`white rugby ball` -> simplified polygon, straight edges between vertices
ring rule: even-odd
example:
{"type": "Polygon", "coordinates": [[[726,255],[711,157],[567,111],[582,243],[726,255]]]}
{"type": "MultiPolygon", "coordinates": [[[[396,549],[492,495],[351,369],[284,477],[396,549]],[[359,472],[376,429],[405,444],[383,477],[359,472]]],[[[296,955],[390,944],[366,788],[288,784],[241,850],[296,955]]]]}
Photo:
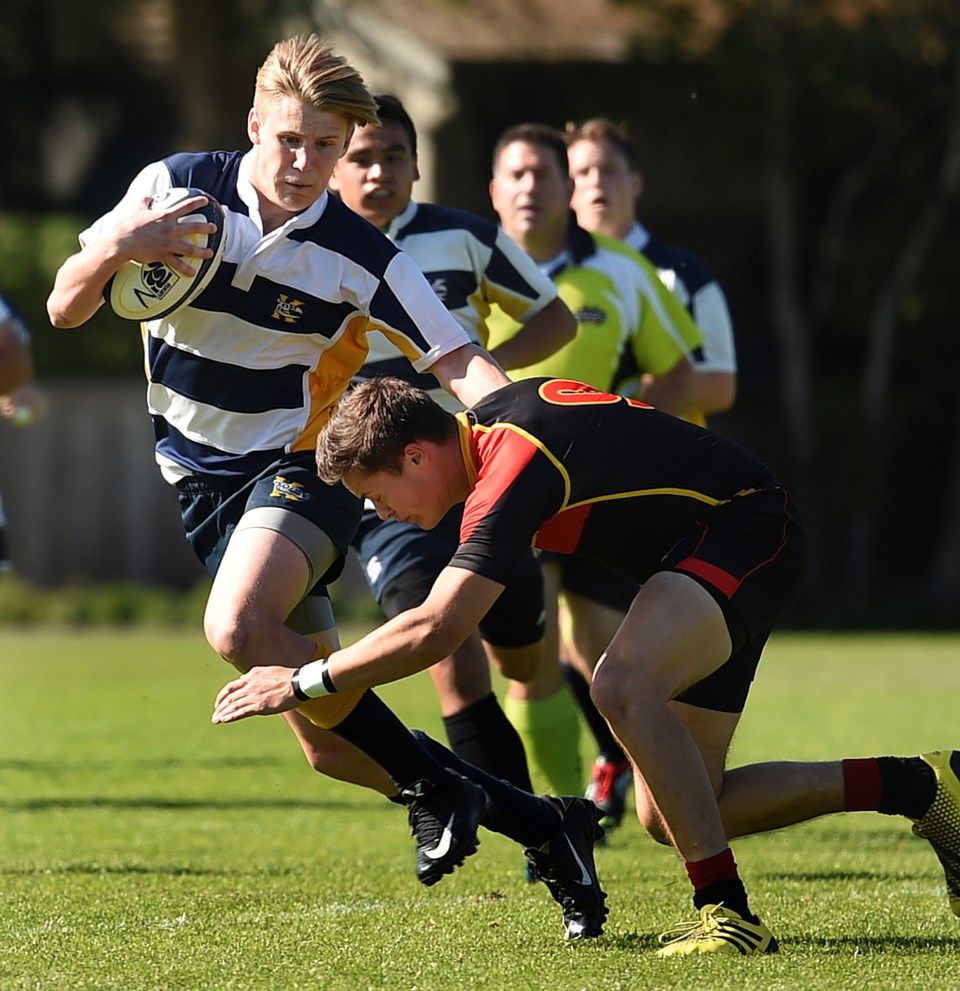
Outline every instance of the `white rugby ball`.
{"type": "Polygon", "coordinates": [[[189,198],[201,195],[207,197],[207,204],[181,219],[180,223],[205,221],[217,224],[216,233],[188,235],[187,240],[202,248],[211,248],[214,252],[211,258],[188,258],[188,264],[195,269],[195,275],[189,278],[160,262],[126,262],[107,283],[104,294],[114,312],[122,318],[135,321],[153,320],[170,314],[194,300],[208,285],[219,267],[225,247],[225,216],[222,206],[208,193],[201,189],[177,187],[156,194],[151,201],[151,209],[168,209],[189,198]]]}

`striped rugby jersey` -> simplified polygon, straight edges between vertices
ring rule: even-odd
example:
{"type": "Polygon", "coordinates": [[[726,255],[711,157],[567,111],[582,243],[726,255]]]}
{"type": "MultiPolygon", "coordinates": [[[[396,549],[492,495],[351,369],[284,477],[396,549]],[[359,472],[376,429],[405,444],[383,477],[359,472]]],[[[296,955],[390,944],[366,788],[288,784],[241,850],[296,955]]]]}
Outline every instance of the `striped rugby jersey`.
{"type": "MultiPolygon", "coordinates": [[[[148,384],[147,402],[157,435],[156,458],[168,482],[193,474],[251,477],[288,453],[310,451],[336,400],[366,360],[371,332],[384,334],[418,372],[424,372],[440,358],[469,342],[466,334],[449,315],[411,259],[372,226],[327,192],[313,205],[264,237],[262,233],[257,194],[249,178],[249,152],[180,153],[146,167],[133,181],[122,203],[172,187],[191,186],[206,190],[223,205],[226,215],[226,245],[222,262],[213,280],[200,296],[174,315],[142,324],[148,384]]],[[[110,212],[80,235],[81,243],[112,220],[110,212]]]]}
{"type": "Polygon", "coordinates": [[[701,260],[690,252],[653,237],[637,222],[623,239],[624,243],[645,256],[655,266],[662,281],[680,300],[689,311],[704,337],[704,345],[694,362],[696,370],[734,372],[737,368],[734,338],[729,310],[723,291],[701,260]]]}
{"type": "MultiPolygon", "coordinates": [[[[487,319],[494,303],[520,324],[529,320],[558,296],[553,283],[519,247],[494,223],[465,211],[433,204],[421,204],[411,201],[383,232],[415,261],[438,297],[474,343],[487,346],[487,319]]],[[[433,376],[416,374],[400,352],[383,335],[375,334],[370,337],[370,355],[358,378],[380,375],[394,375],[409,381],[430,393],[435,400],[451,412],[463,408],[456,399],[438,387],[433,376]]]]}

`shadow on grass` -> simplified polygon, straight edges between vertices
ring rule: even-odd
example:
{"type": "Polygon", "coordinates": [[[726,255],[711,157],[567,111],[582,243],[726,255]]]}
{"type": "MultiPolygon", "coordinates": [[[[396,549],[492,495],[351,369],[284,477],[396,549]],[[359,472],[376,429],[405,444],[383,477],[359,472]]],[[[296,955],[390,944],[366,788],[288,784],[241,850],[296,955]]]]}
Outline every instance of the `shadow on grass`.
{"type": "Polygon", "coordinates": [[[106,771],[127,767],[136,767],[141,769],[174,768],[184,767],[217,769],[222,768],[249,768],[285,766],[289,761],[277,757],[265,756],[249,756],[239,757],[226,756],[213,758],[180,758],[174,757],[147,759],[145,760],[134,757],[128,759],[74,762],[53,759],[47,760],[0,760],[0,771],[14,771],[31,773],[42,772],[64,772],[72,767],[81,768],[85,771],[106,771]]]}
{"type": "MultiPolygon", "coordinates": [[[[56,811],[87,809],[147,809],[167,811],[220,811],[260,809],[279,809],[313,811],[350,810],[358,808],[358,804],[349,802],[274,798],[258,798],[175,800],[150,796],[118,797],[89,796],[85,797],[55,797],[0,800],[0,809],[8,811],[56,811]]],[[[380,806],[363,805],[364,811],[376,811],[380,806]]]]}
{"type": "Polygon", "coordinates": [[[859,937],[815,937],[804,939],[793,937],[780,940],[782,948],[788,951],[792,947],[822,948],[832,952],[841,952],[845,955],[927,953],[932,950],[947,953],[956,953],[960,948],[960,937],[886,936],[865,936],[859,937]]]}
{"type": "MultiPolygon", "coordinates": [[[[185,867],[180,865],[154,865],[132,864],[128,865],[80,864],[65,864],[64,865],[24,868],[11,868],[0,870],[0,876],[13,877],[100,876],[159,876],[182,877],[236,877],[240,875],[256,875],[264,872],[260,871],[243,872],[233,868],[228,870],[185,867]]],[[[269,872],[271,876],[302,876],[301,870],[270,865],[269,872]]]]}
{"type": "Polygon", "coordinates": [[[862,871],[852,871],[834,870],[818,872],[759,872],[758,876],[768,880],[804,883],[815,882],[878,881],[913,881],[926,875],[918,872],[862,871]]]}

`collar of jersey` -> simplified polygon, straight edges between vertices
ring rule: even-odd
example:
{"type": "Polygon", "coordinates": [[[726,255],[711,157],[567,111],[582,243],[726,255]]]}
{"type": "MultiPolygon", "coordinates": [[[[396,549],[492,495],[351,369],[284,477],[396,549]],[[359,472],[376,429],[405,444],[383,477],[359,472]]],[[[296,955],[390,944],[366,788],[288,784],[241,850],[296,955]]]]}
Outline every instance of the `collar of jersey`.
{"type": "Polygon", "coordinates": [[[418,209],[418,205],[415,201],[411,200],[400,214],[393,218],[393,219],[386,228],[382,228],[383,233],[392,241],[396,241],[400,230],[412,221],[418,209]]]}
{"type": "Polygon", "coordinates": [[[457,421],[459,444],[462,458],[466,472],[469,488],[473,488],[477,480],[479,472],[473,440],[473,433],[471,425],[471,414],[469,410],[465,410],[454,415],[457,421]]]}
{"type": "Polygon", "coordinates": [[[622,239],[626,244],[635,250],[642,253],[644,249],[650,240],[650,235],[646,228],[638,221],[637,221],[626,235],[622,239]]]}

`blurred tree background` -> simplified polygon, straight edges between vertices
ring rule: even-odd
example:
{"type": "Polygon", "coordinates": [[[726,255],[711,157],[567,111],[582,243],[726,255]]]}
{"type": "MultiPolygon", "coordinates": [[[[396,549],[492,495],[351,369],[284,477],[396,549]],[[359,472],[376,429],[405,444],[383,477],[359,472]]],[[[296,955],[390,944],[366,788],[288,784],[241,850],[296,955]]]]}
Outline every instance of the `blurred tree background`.
{"type": "MultiPolygon", "coordinates": [[[[958,0],[620,0],[643,21],[627,64],[614,67],[536,64],[461,65],[462,98],[446,143],[438,142],[439,199],[485,213],[490,149],[500,129],[525,118],[555,123],[602,114],[626,121],[637,139],[650,190],[641,202],[642,216],[660,235],[695,249],[707,259],[730,294],[741,366],[738,407],[713,425],[767,457],[797,495],[812,537],[813,565],[797,620],[807,624],[955,625],[960,591],[960,373],[958,197],[960,193],[960,14],[958,0]]],[[[5,0],[0,18],[0,111],[6,124],[0,167],[0,287],[28,316],[43,377],[140,373],[139,336],[101,312],[82,333],[56,332],[47,326],[43,303],[55,269],[76,244],[76,232],[111,205],[140,165],[177,149],[246,146],[244,124],[256,67],[277,37],[321,25],[343,7],[343,0],[72,0],[5,0]]],[[[459,0],[423,0],[424,17],[459,0]]]]}

